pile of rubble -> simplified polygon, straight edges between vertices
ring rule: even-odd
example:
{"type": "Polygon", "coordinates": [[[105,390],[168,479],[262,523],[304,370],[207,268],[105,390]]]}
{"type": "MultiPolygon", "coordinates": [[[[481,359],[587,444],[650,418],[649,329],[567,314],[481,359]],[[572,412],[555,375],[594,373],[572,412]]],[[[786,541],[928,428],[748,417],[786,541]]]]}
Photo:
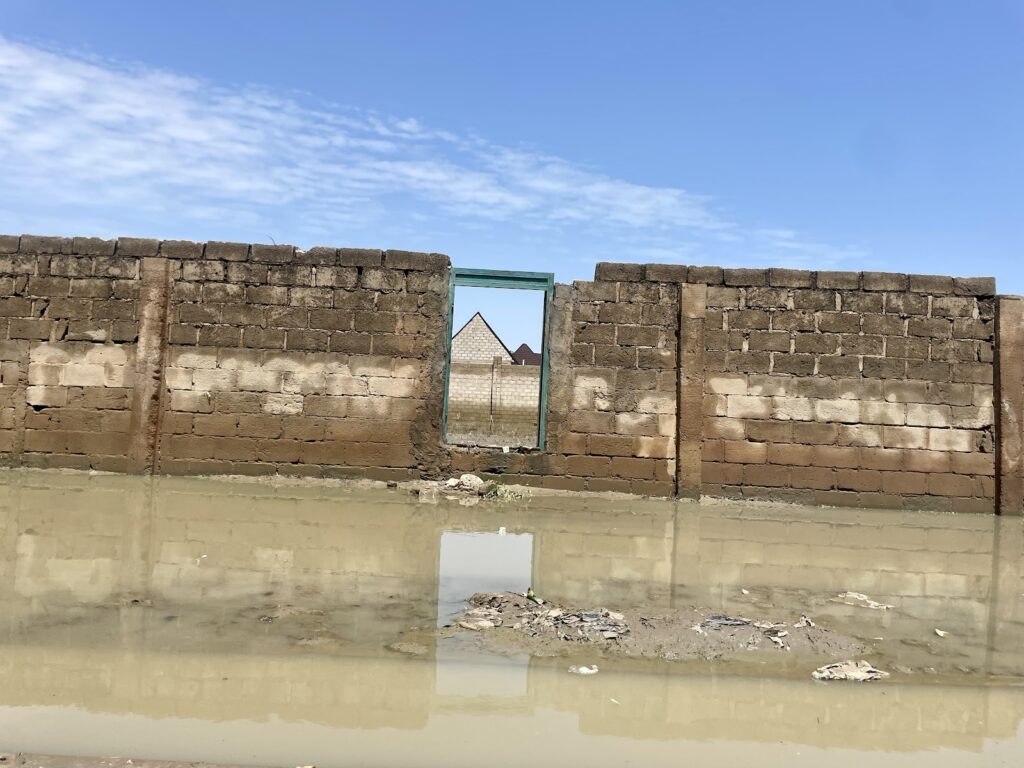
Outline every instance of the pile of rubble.
{"type": "Polygon", "coordinates": [[[726,615],[695,607],[628,607],[619,612],[603,607],[555,605],[529,591],[525,592],[478,593],[469,598],[467,609],[439,631],[441,636],[476,635],[474,642],[501,651],[525,652],[539,656],[572,655],[584,648],[608,656],[655,658],[664,660],[732,658],[754,660],[764,652],[783,663],[796,663],[802,658],[830,661],[865,652],[864,645],[858,639],[820,627],[805,615],[788,621],[751,619],[726,615]]]}
{"type": "Polygon", "coordinates": [[[499,627],[510,621],[511,628],[522,632],[531,637],[537,637],[543,634],[553,635],[564,641],[582,643],[601,641],[617,641],[629,635],[630,629],[623,614],[603,609],[573,611],[557,607],[546,607],[545,602],[529,593],[522,595],[515,593],[479,593],[472,596],[469,601],[474,607],[466,611],[458,622],[460,628],[478,631],[499,627]]]}

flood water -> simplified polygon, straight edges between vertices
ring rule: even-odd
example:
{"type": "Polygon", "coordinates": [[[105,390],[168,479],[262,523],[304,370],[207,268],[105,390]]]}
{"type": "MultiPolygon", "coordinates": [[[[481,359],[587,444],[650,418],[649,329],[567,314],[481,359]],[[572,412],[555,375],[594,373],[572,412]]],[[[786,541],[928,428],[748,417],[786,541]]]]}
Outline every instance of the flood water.
{"type": "Polygon", "coordinates": [[[988,517],[550,496],[507,502],[422,504],[405,490],[0,471],[0,751],[291,766],[779,766],[1020,766],[1024,761],[1024,535],[1020,520],[988,517]],[[476,590],[523,590],[529,587],[553,601],[606,607],[699,605],[734,614],[808,614],[821,626],[852,634],[873,647],[865,657],[894,676],[872,684],[818,683],[809,677],[814,665],[779,653],[778,660],[751,664],[597,659],[602,671],[591,678],[568,674],[566,659],[491,654],[435,633],[476,590]],[[884,612],[830,601],[841,591],[857,591],[894,607],[884,612]],[[412,655],[389,648],[399,639],[421,652],[412,655]]]}

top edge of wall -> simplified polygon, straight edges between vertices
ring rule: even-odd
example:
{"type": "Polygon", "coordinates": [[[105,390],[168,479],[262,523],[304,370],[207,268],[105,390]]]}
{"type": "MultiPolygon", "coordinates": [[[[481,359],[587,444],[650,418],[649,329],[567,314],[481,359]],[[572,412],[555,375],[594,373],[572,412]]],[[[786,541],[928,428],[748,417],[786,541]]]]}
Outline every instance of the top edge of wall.
{"type": "Polygon", "coordinates": [[[377,267],[403,270],[426,271],[451,267],[447,254],[358,248],[339,248],[319,246],[304,250],[285,244],[255,244],[218,241],[200,242],[124,237],[110,240],[92,237],[64,237],[29,235],[0,235],[0,254],[20,254],[82,256],[163,257],[177,259],[211,259],[242,262],[247,261],[271,264],[302,264],[320,266],[344,266],[377,267]]]}
{"type": "Polygon", "coordinates": [[[599,262],[595,269],[595,281],[701,283],[709,285],[733,287],[764,287],[835,290],[896,291],[936,295],[983,296],[996,296],[996,282],[994,277],[962,277],[882,272],[814,271],[777,268],[753,269],[671,264],[644,264],[599,262]]]}

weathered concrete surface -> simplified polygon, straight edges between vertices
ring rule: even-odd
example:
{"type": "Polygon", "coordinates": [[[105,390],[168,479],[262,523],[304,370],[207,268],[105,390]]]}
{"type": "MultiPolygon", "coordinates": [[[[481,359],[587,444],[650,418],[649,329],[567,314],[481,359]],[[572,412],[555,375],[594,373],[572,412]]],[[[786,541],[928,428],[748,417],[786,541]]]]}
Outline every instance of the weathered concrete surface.
{"type": "Polygon", "coordinates": [[[705,383],[705,327],[707,286],[703,284],[680,284],[678,403],[677,409],[678,427],[676,470],[677,468],[677,495],[681,497],[700,498],[702,482],[703,407],[705,383]]]}
{"type": "MultiPolygon", "coordinates": [[[[996,507],[997,447],[1007,504],[1021,504],[1013,434],[998,448],[1000,427],[1012,431],[1013,409],[997,420],[994,398],[996,355],[994,279],[920,275],[601,263],[593,280],[557,286],[549,317],[550,382],[545,451],[466,450],[444,444],[441,427],[450,264],[439,254],[322,247],[302,251],[289,245],[23,236],[0,238],[0,459],[6,464],[180,474],[285,474],[402,480],[470,471],[514,483],[569,490],[616,491],[647,495],[721,495],[819,504],[990,513],[996,507]],[[702,418],[696,419],[697,370],[703,371],[702,418]],[[703,290],[703,321],[684,305],[698,307],[703,290]]],[[[997,350],[1010,381],[1023,354],[1021,335],[1005,332],[997,350]]]]}
{"type": "Polygon", "coordinates": [[[140,309],[139,334],[135,360],[135,387],[132,399],[131,443],[128,468],[133,473],[151,472],[155,464],[156,450],[159,437],[164,381],[165,356],[167,351],[167,319],[171,288],[170,262],[166,258],[148,257],[142,259],[140,271],[140,309]]]}
{"type": "Polygon", "coordinates": [[[996,446],[998,467],[997,482],[997,512],[1006,515],[1024,515],[1024,297],[1000,297],[997,306],[996,320],[997,356],[996,362],[997,382],[996,394],[998,425],[998,438],[996,446]]]}

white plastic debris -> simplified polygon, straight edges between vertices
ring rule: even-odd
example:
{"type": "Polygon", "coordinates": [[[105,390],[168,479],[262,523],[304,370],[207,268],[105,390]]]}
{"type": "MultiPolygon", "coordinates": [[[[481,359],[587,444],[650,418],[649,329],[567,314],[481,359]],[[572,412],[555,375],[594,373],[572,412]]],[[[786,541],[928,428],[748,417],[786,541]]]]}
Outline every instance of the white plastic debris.
{"type": "Polygon", "coordinates": [[[842,593],[831,599],[831,602],[841,603],[858,607],[862,607],[877,610],[891,610],[894,606],[878,602],[861,593],[851,592],[847,591],[842,593]]]}
{"type": "Polygon", "coordinates": [[[795,628],[813,628],[817,625],[806,615],[802,615],[800,619],[792,625],[795,628]]]}
{"type": "Polygon", "coordinates": [[[462,621],[458,622],[458,625],[463,628],[475,631],[479,631],[493,628],[497,625],[493,621],[486,619],[479,619],[472,621],[462,621]]]}
{"type": "Polygon", "coordinates": [[[750,594],[749,590],[745,588],[741,588],[741,590],[740,590],[743,595],[748,595],[750,594]]]}
{"type": "Polygon", "coordinates": [[[873,667],[869,662],[862,660],[855,661],[848,660],[819,667],[812,673],[812,677],[817,680],[832,681],[848,681],[861,682],[878,680],[890,677],[889,673],[873,667]]]}
{"type": "Polygon", "coordinates": [[[946,638],[949,634],[949,632],[936,628],[934,631],[937,636],[941,638],[946,638]]]}
{"type": "Polygon", "coordinates": [[[458,487],[470,491],[476,491],[483,487],[486,483],[483,479],[475,475],[467,473],[462,475],[461,476],[458,481],[458,487]]]}
{"type": "Polygon", "coordinates": [[[591,666],[571,666],[568,671],[571,673],[581,675],[590,675],[597,674],[599,670],[595,664],[591,666]]]}

